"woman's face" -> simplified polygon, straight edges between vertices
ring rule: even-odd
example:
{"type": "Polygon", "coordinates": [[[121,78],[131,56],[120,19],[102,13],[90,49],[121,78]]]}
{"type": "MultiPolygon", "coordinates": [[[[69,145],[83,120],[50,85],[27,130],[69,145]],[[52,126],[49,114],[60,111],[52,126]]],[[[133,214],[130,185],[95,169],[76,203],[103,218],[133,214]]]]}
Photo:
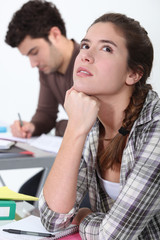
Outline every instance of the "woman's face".
{"type": "Polygon", "coordinates": [[[89,28],[84,39],[81,42],[80,52],[77,57],[75,61],[74,72],[73,71],[74,86],[75,90],[83,92],[89,95],[94,95],[98,97],[100,95],[113,95],[123,93],[126,89],[128,85],[131,72],[127,66],[127,58],[128,54],[126,46],[126,41],[121,32],[117,30],[115,26],[111,23],[104,23],[100,22],[95,24],[89,28]]]}

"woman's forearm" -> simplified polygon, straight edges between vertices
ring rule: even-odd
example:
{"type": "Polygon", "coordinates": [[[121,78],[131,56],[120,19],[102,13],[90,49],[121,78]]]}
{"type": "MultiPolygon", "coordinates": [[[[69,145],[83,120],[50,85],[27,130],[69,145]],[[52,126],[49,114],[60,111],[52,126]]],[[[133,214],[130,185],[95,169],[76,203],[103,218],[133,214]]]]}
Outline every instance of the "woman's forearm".
{"type": "Polygon", "coordinates": [[[76,197],[77,183],[78,174],[82,153],[86,138],[88,134],[96,119],[99,109],[99,104],[97,100],[82,93],[78,93],[72,89],[66,92],[65,108],[69,117],[67,126],[60,149],[58,153],[52,168],[44,186],[44,196],[50,208],[54,211],[60,213],[66,213],[71,210],[75,202],[76,197]]]}
{"type": "Polygon", "coordinates": [[[71,210],[75,202],[76,195],[77,179],[78,173],[82,152],[86,137],[85,135],[78,134],[78,131],[73,131],[69,124],[68,124],[61,146],[49,175],[44,186],[44,196],[50,208],[54,211],[61,213],[66,213],[71,210]]]}

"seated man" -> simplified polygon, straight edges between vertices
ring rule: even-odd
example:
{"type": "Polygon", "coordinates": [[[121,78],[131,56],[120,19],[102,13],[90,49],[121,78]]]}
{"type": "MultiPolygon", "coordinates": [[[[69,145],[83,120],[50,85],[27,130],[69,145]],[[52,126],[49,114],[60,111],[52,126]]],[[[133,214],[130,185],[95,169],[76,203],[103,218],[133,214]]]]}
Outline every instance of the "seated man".
{"type": "MultiPolygon", "coordinates": [[[[63,120],[59,122],[55,121],[57,120],[58,107],[60,103],[63,106],[66,91],[73,85],[73,79],[72,74],[74,61],[79,51],[79,45],[75,40],[66,38],[66,30],[64,20],[63,20],[59,11],[53,3],[40,0],[33,1],[29,1],[22,6],[13,16],[9,25],[5,41],[12,47],[17,47],[22,55],[28,56],[32,67],[37,67],[39,70],[39,74],[40,88],[38,105],[35,113],[30,122],[24,121],[22,128],[19,121],[17,119],[11,126],[12,134],[17,137],[28,138],[50,132],[51,129],[56,128],[56,135],[63,136],[67,120],[63,120]]],[[[28,194],[34,196],[36,195],[38,185],[43,171],[41,171],[26,183],[20,190],[21,193],[28,194]]]]}

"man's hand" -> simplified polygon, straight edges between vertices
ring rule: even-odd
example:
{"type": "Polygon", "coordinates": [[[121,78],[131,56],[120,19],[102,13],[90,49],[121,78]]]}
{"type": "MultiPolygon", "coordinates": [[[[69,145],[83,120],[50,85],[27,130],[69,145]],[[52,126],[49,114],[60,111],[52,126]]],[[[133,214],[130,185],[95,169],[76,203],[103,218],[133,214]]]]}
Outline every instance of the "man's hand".
{"type": "Polygon", "coordinates": [[[12,134],[14,135],[12,136],[23,138],[30,138],[32,135],[35,129],[35,127],[33,123],[29,122],[23,121],[23,125],[21,128],[19,120],[15,120],[17,121],[13,121],[15,122],[10,126],[12,134]]]}

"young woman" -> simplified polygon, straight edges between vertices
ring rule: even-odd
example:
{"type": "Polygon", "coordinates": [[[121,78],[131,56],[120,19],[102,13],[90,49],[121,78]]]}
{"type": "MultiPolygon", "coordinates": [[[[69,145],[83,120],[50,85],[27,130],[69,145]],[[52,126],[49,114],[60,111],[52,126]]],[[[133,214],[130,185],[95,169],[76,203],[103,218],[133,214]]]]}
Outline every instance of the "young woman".
{"type": "Polygon", "coordinates": [[[50,231],[64,228],[72,222],[79,225],[79,231],[82,239],[97,240],[118,239],[122,240],[141,239],[155,240],[160,239],[160,101],[158,96],[146,82],[151,72],[153,57],[153,48],[147,33],[138,22],[122,14],[110,13],[99,17],[89,28],[84,39],[82,40],[80,52],[76,59],[74,69],[74,86],[66,93],[65,106],[69,119],[61,147],[45,184],[40,201],[40,210],[42,223],[50,231]],[[79,209],[80,204],[87,190],[89,191],[91,209],[85,208],[79,209]]]}

